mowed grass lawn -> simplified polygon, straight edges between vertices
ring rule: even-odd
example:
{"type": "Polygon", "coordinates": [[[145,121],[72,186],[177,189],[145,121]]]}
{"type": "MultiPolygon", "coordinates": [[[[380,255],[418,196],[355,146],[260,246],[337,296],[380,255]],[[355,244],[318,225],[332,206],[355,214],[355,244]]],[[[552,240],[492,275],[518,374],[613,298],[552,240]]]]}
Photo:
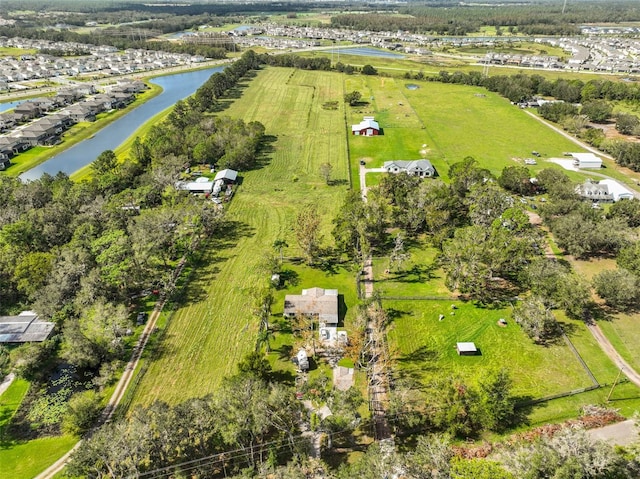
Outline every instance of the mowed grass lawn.
{"type": "Polygon", "coordinates": [[[30,384],[24,379],[16,379],[0,397],[0,479],[30,478],[34,477],[60,457],[77,441],[76,437],[66,435],[39,439],[22,442],[8,439],[4,434],[3,428],[9,423],[27,392],[30,384]]]}
{"type": "Polygon", "coordinates": [[[591,385],[589,377],[569,348],[562,341],[546,347],[535,345],[511,319],[511,309],[482,309],[471,303],[448,301],[383,301],[393,321],[389,336],[392,343],[397,349],[400,372],[424,381],[443,375],[458,374],[473,382],[490,371],[504,367],[509,370],[514,381],[514,393],[521,397],[538,398],[543,396],[567,391],[591,385]],[[474,342],[482,354],[475,356],[458,356],[456,349],[456,342],[474,342]],[[507,327],[501,327],[497,323],[501,317],[507,320],[507,327]],[[440,322],[439,314],[444,314],[444,319],[440,322]],[[451,309],[453,303],[458,309],[451,309]]]}
{"type": "MultiPolygon", "coordinates": [[[[472,155],[482,166],[499,175],[504,167],[520,164],[513,159],[530,157],[533,150],[540,152],[543,157],[562,157],[564,151],[582,151],[577,145],[537,121],[499,95],[478,87],[372,76],[347,77],[345,91],[360,91],[366,104],[348,108],[348,122],[352,124],[359,123],[364,115],[374,115],[379,122],[384,134],[378,137],[350,137],[351,159],[367,158],[368,167],[379,167],[387,160],[427,158],[432,161],[441,177],[445,180],[450,165],[472,155]],[[407,83],[419,86],[416,90],[408,90],[407,83]]],[[[532,171],[557,166],[541,161],[532,171]]]]}
{"type": "MultiPolygon", "coordinates": [[[[184,295],[183,306],[174,313],[157,359],[151,363],[135,394],[133,404],[148,404],[157,398],[172,403],[213,392],[224,376],[235,373],[238,361],[255,346],[258,323],[251,315],[247,290],[267,278],[259,278],[256,268],[265,252],[269,251],[274,240],[283,237],[291,246],[285,253],[292,256],[299,255],[292,226],[300,208],[309,203],[317,205],[322,215],[326,238],[331,228],[331,221],[348,188],[348,167],[343,102],[343,81],[339,74],[276,68],[266,68],[243,87],[242,96],[231,104],[223,114],[249,121],[260,121],[266,126],[266,134],[273,137],[262,168],[242,173],[242,183],[228,207],[226,219],[234,224],[226,236],[211,247],[201,265],[195,269],[184,295]],[[333,164],[332,177],[338,184],[327,186],[319,173],[320,165],[326,162],[333,164]],[[323,109],[322,105],[330,101],[339,101],[338,110],[323,109]]],[[[316,286],[312,284],[300,284],[299,288],[316,286]]]]}

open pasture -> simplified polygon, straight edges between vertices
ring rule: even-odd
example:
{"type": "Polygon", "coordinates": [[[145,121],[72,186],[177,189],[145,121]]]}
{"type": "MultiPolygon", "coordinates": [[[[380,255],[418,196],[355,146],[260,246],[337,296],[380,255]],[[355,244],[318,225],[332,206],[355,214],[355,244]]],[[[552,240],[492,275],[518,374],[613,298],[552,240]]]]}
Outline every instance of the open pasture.
{"type": "MultiPolygon", "coordinates": [[[[213,241],[201,262],[194,270],[180,307],[173,315],[157,358],[153,360],[136,393],[134,403],[148,404],[157,398],[174,403],[192,397],[201,396],[214,391],[224,376],[235,372],[237,362],[255,346],[258,323],[250,312],[249,288],[268,280],[257,273],[259,262],[276,239],[283,238],[291,245],[285,252],[286,256],[299,254],[292,226],[299,209],[310,201],[318,206],[324,223],[326,241],[331,228],[331,220],[345,193],[349,182],[343,103],[343,81],[339,74],[298,71],[292,69],[268,68],[258,73],[255,79],[243,86],[242,96],[230,104],[223,114],[249,121],[261,121],[265,126],[268,137],[262,166],[256,170],[242,173],[242,183],[228,207],[226,218],[228,225],[219,240],[213,241]],[[332,164],[332,185],[327,185],[319,174],[319,166],[326,161],[332,164]],[[338,100],[337,110],[322,108],[325,103],[338,100]]],[[[314,285],[301,284],[300,288],[314,285]]]]}
{"type": "MultiPolygon", "coordinates": [[[[366,115],[375,115],[384,133],[377,137],[349,137],[351,159],[368,158],[368,167],[380,167],[384,161],[396,159],[417,159],[424,157],[431,160],[439,174],[444,180],[450,166],[468,156],[473,157],[482,165],[498,176],[504,167],[519,164],[516,159],[529,157],[534,150],[540,152],[543,157],[561,157],[564,151],[581,151],[576,145],[538,122],[503,98],[482,88],[393,78],[360,76],[356,78],[347,77],[345,91],[359,90],[363,95],[363,106],[349,107],[347,120],[352,124],[357,123],[366,115]],[[416,85],[417,89],[411,90],[407,88],[408,83],[416,85]]],[[[533,167],[534,171],[550,165],[533,167]]]]}
{"type": "Polygon", "coordinates": [[[535,345],[512,320],[510,309],[486,309],[477,307],[471,303],[448,301],[385,301],[384,305],[394,322],[389,335],[391,342],[398,350],[398,362],[400,372],[422,381],[444,374],[458,374],[474,382],[488,371],[505,367],[509,370],[514,381],[514,393],[520,397],[535,398],[589,386],[591,382],[586,372],[566,344],[561,340],[548,346],[535,345]],[[481,354],[474,356],[459,356],[455,348],[457,342],[474,342],[481,354]],[[497,321],[503,317],[507,322],[507,327],[500,327],[497,321]],[[445,315],[440,321],[439,314],[445,315]]]}

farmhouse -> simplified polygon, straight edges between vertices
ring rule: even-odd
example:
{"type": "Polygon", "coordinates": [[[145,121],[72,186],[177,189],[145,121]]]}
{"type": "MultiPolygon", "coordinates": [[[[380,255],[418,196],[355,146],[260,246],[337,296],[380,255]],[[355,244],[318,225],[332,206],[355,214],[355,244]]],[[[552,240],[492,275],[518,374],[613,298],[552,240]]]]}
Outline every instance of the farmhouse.
{"type": "Polygon", "coordinates": [[[401,173],[405,173],[409,175],[421,177],[433,177],[436,173],[435,169],[429,160],[422,159],[420,160],[407,161],[397,160],[384,162],[383,168],[388,173],[392,173],[396,174],[401,173]]]}
{"type": "Polygon", "coordinates": [[[284,316],[288,318],[293,318],[299,315],[310,317],[318,320],[318,326],[320,339],[326,341],[336,341],[338,338],[337,326],[339,317],[338,310],[338,290],[314,287],[309,289],[303,289],[301,295],[286,295],[284,306],[284,316]]]}
{"type": "Polygon", "coordinates": [[[476,349],[475,343],[471,342],[458,342],[456,345],[456,349],[458,353],[458,355],[476,355],[478,352],[477,347],[476,349]]]}
{"type": "Polygon", "coordinates": [[[599,185],[603,185],[607,187],[611,195],[614,202],[616,202],[625,199],[634,199],[634,193],[615,180],[608,179],[604,179],[599,181],[599,185]]]}
{"type": "Polygon", "coordinates": [[[352,126],[352,134],[359,136],[376,136],[380,134],[380,128],[378,122],[374,121],[374,117],[367,116],[358,124],[352,126]]]}
{"type": "Polygon", "coordinates": [[[0,343],[13,343],[36,342],[41,342],[47,339],[51,334],[55,324],[51,322],[42,321],[38,318],[37,314],[31,311],[24,311],[16,316],[0,316],[0,343]]]}
{"type": "Polygon", "coordinates": [[[625,199],[633,199],[634,195],[632,191],[629,190],[615,180],[605,179],[598,182],[590,180],[584,181],[586,182],[576,187],[576,192],[584,199],[590,200],[594,202],[616,202],[625,199]]]}
{"type": "Polygon", "coordinates": [[[569,153],[573,159],[574,166],[578,168],[595,169],[600,169],[602,166],[602,159],[592,153],[569,153]]]}

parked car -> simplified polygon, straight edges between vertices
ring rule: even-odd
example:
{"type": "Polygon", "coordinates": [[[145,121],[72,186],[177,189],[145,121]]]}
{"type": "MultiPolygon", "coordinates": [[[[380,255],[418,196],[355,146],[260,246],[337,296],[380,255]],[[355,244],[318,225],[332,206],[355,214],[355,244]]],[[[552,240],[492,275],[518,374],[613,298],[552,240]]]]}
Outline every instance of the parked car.
{"type": "Polygon", "coordinates": [[[137,325],[139,326],[145,323],[147,319],[147,313],[145,312],[138,312],[136,322],[137,325]]]}

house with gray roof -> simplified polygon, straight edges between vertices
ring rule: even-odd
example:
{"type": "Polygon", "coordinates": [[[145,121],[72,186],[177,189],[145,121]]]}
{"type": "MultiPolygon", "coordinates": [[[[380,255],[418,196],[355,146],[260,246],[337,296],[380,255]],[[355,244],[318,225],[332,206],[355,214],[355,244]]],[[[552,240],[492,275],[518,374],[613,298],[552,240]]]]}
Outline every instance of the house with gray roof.
{"type": "Polygon", "coordinates": [[[315,319],[317,319],[320,339],[324,341],[334,341],[338,340],[337,327],[339,319],[338,294],[338,290],[334,289],[325,289],[317,287],[307,289],[303,289],[301,295],[286,295],[284,305],[284,316],[287,318],[294,318],[301,315],[315,319]]]}
{"type": "Polygon", "coordinates": [[[40,342],[44,341],[50,337],[54,328],[54,323],[50,322],[42,321],[38,318],[37,314],[31,311],[24,311],[16,316],[0,316],[0,343],[13,343],[40,342]]]}
{"type": "Polygon", "coordinates": [[[399,173],[405,173],[412,176],[425,177],[433,177],[436,175],[436,171],[430,161],[425,159],[415,160],[409,161],[397,160],[384,162],[383,169],[388,173],[398,174],[399,173]]]}

